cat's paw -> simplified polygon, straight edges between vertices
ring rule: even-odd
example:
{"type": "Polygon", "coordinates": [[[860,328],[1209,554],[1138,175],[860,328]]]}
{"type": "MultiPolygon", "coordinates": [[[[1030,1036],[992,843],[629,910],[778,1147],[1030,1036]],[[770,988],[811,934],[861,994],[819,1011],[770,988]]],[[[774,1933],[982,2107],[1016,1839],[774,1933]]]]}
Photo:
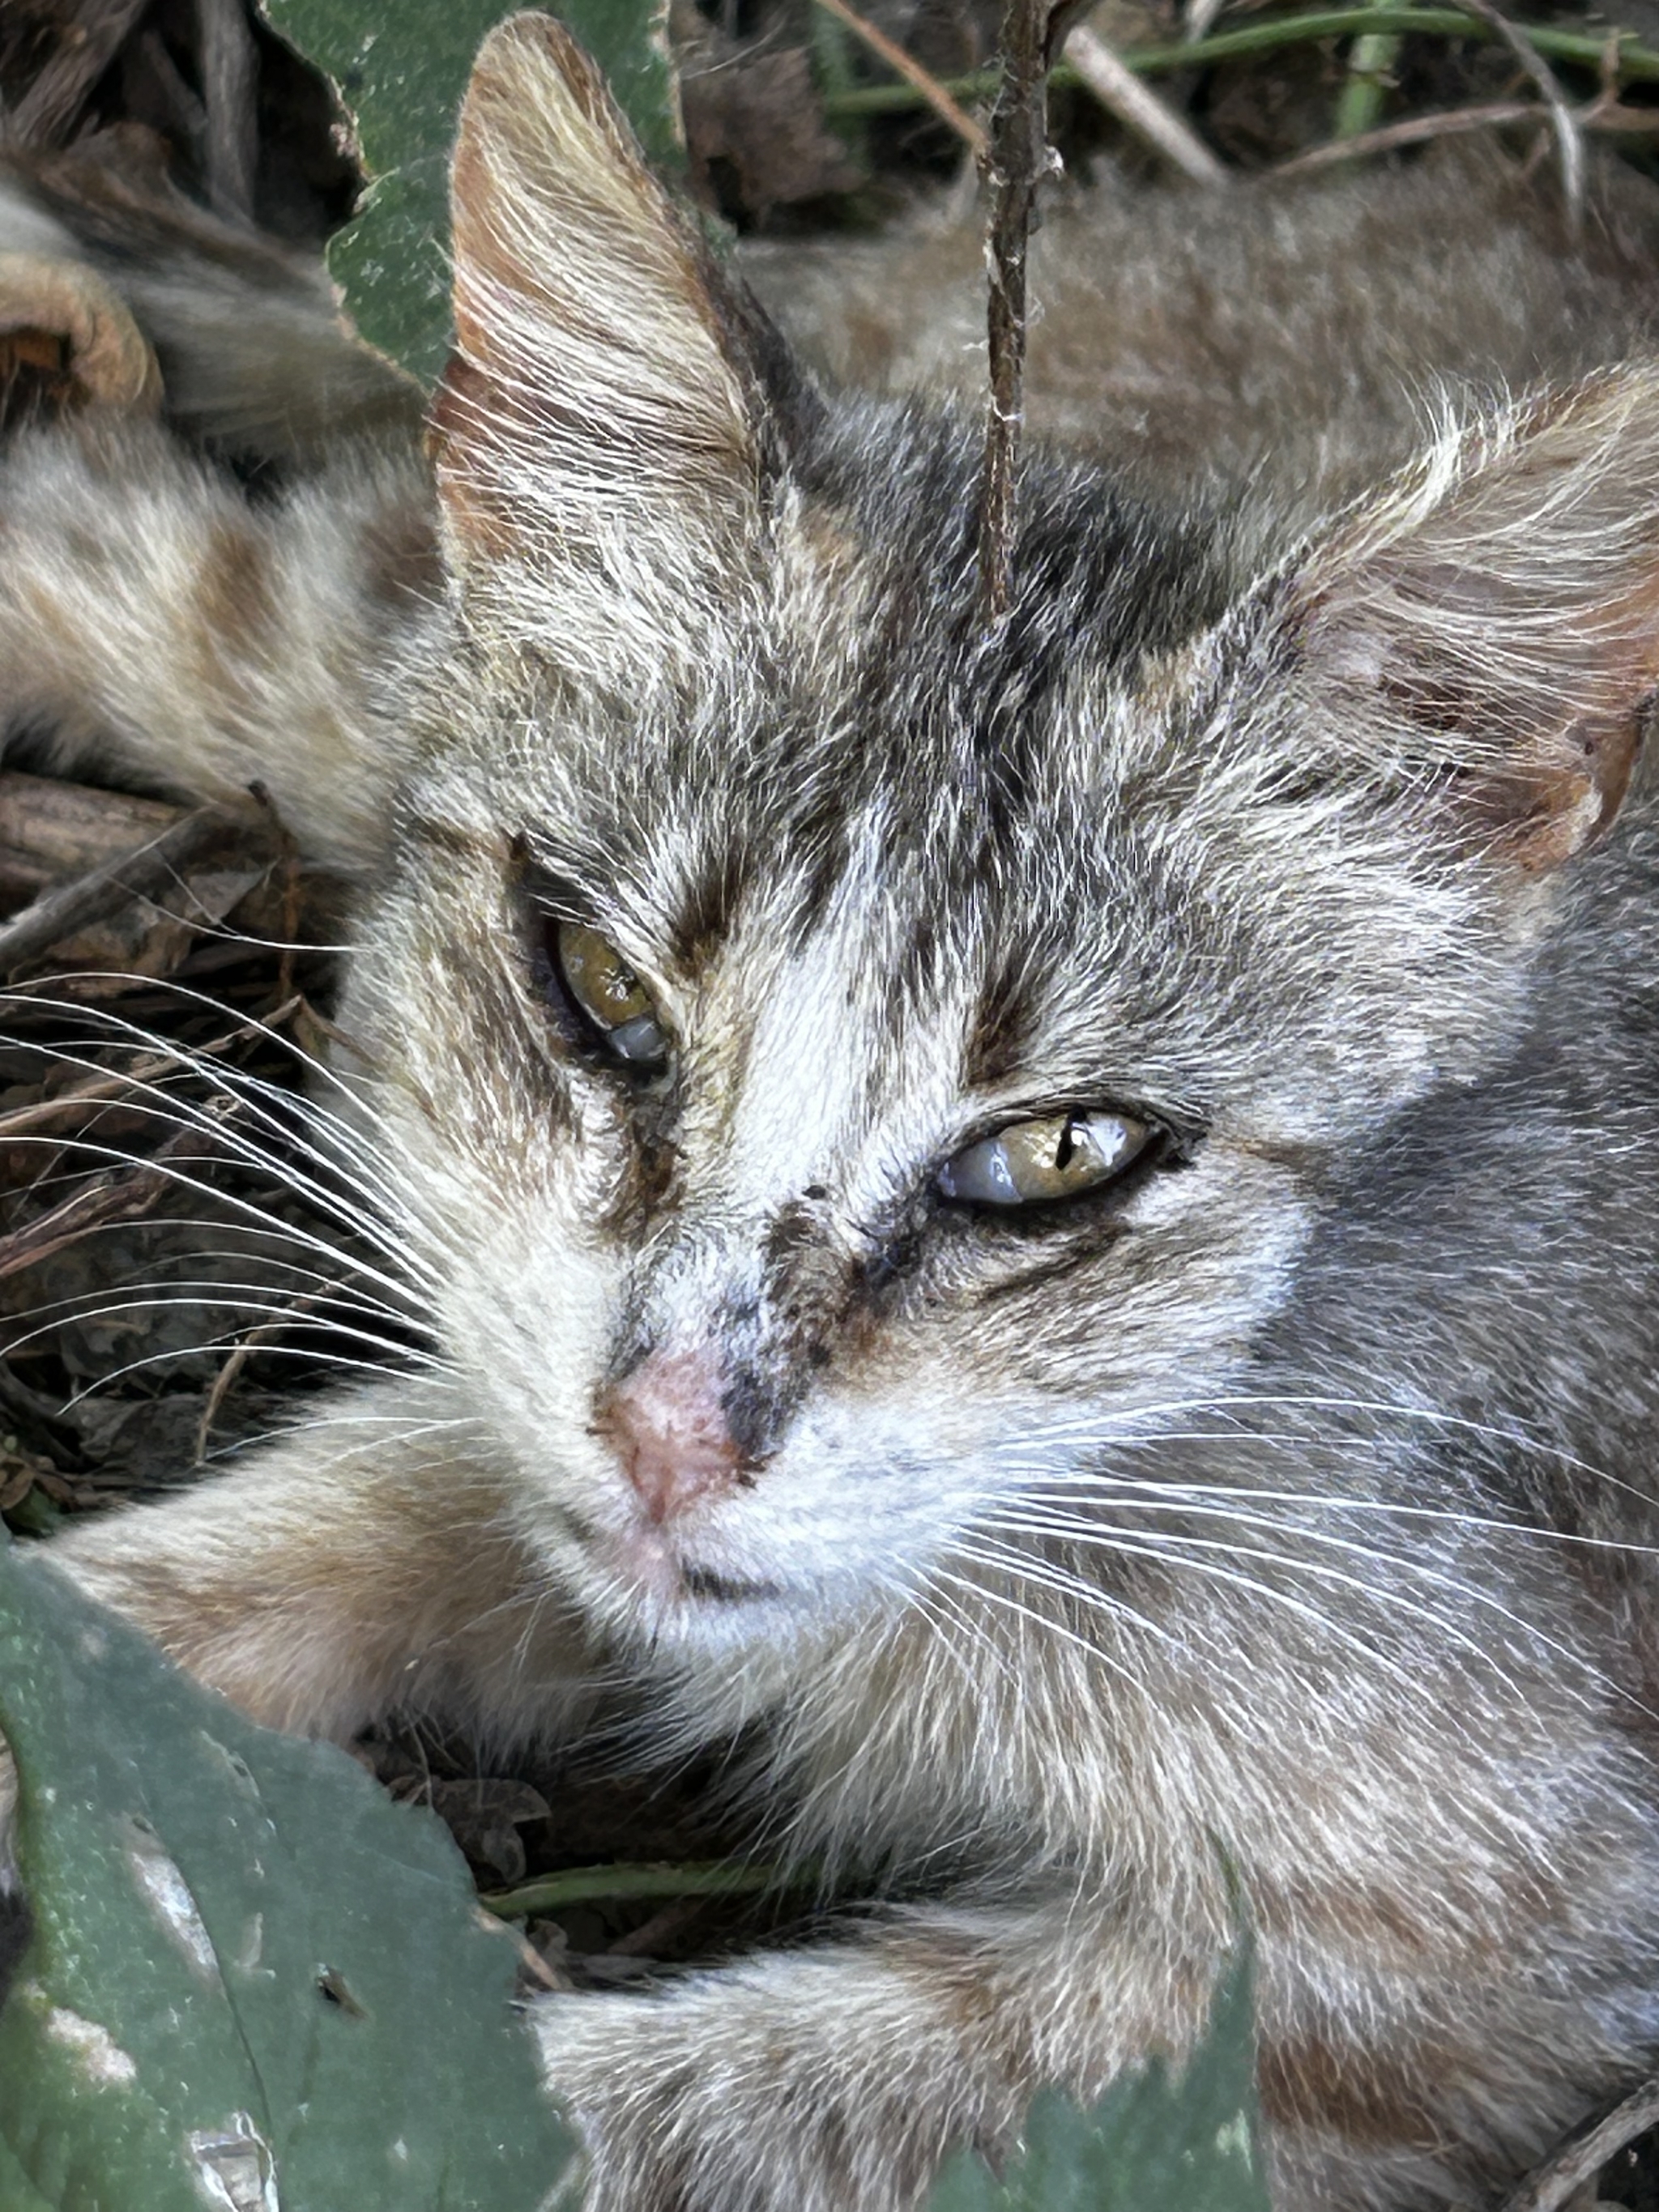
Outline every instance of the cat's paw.
{"type": "Polygon", "coordinates": [[[652,1996],[550,1996],[532,2008],[550,2085],[583,2136],[592,2163],[585,2212],[912,2212],[954,2141],[1004,2137],[1012,2113],[975,2058],[896,2003],[881,1968],[851,1948],[837,1952],[785,1954],[690,1977],[652,1996]]]}
{"type": "Polygon", "coordinates": [[[52,408],[91,406],[126,414],[155,415],[161,406],[163,388],[155,356],[125,303],[94,271],[78,262],[21,252],[0,252],[0,376],[9,384],[23,375],[38,381],[43,398],[52,408]]]}

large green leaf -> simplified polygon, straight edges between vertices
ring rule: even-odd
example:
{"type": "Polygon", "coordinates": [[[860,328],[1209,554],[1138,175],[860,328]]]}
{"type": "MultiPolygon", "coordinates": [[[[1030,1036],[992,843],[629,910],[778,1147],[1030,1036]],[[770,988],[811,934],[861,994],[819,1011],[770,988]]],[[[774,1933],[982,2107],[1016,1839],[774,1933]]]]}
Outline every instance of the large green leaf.
{"type": "Polygon", "coordinates": [[[18,1850],[34,1932],[0,2018],[0,2206],[19,2212],[528,2212],[542,2204],[572,2155],[569,2138],[544,2097],[532,2038],[512,2005],[517,1947],[476,1907],[463,1861],[435,1816],[392,1803],[343,1752],[259,1729],[168,1663],[128,1625],[90,1604],[51,1567],[0,1547],[0,1723],[19,1768],[18,1850]]]}
{"type": "Polygon", "coordinates": [[[1024,2153],[999,2180],[975,2155],[963,2153],[947,2168],[928,2201],[927,2212],[1270,2212],[1257,2140],[1249,1964],[1243,1955],[1218,1991],[1206,2039],[1178,2079],[1157,2061],[1118,2083],[1088,2112],[1054,2093],[1040,2097],[1029,2117],[1024,2153]]]}
{"type": "MultiPolygon", "coordinates": [[[[510,11],[500,0],[263,0],[273,26],[331,76],[356,123],[371,184],[362,211],[332,242],[329,261],[359,328],[370,341],[429,383],[442,368],[449,332],[447,183],[456,114],[475,52],[485,32],[510,11]]],[[[567,0],[554,9],[599,62],[651,159],[672,168],[683,159],[677,92],[666,39],[667,0],[567,0]]]]}

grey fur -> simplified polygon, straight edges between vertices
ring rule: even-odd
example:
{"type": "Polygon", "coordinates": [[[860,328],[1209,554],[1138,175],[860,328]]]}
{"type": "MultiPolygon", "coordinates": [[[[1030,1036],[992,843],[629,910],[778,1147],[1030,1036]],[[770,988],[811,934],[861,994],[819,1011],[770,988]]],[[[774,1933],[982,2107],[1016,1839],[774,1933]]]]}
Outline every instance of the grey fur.
{"type": "MultiPolygon", "coordinates": [[[[1060,449],[1031,456],[1011,621],[988,641],[974,623],[975,421],[924,404],[825,396],[793,371],[647,179],[562,34],[528,16],[492,34],[469,98],[456,173],[461,351],[435,422],[447,590],[366,592],[340,549],[425,504],[407,463],[322,465],[257,517],[163,432],[43,435],[0,466],[0,687],[65,752],[223,793],[257,769],[308,842],[363,881],[346,1026],[363,1068],[323,1121],[437,1347],[185,1497],[74,1533],[58,1556],[208,1678],[276,1723],[343,1734],[401,1701],[505,1735],[577,1730],[618,1668],[643,1691],[662,1754],[758,1729],[752,1802],[779,1848],[942,1875],[936,1902],[641,1997],[550,1998],[536,2010],[550,2076],[589,2130],[602,2212],[899,2212],[957,2138],[1006,2148],[1042,2081],[1092,2094],[1136,2057],[1191,2042],[1246,1898],[1261,1951],[1262,2078],[1279,2212],[1433,2212],[1482,2203],[1659,2050],[1659,1851],[1651,1448],[1659,1232],[1654,772],[1634,756],[1659,660],[1659,386],[1616,305],[1659,236],[1645,207],[1604,283],[1522,216],[1496,264],[1419,258],[1420,181],[1376,184],[1388,301],[1426,301],[1412,374],[1606,373],[1409,436],[1419,392],[1370,422],[1368,380],[1346,380],[1283,471],[1195,455],[1167,507],[1060,449]],[[1033,1115],[1115,1106],[1164,1133],[1120,1185],[1030,1218],[952,1207],[933,1176],[967,1143],[1033,1115]],[[604,1425],[639,1375],[671,1358],[716,1369],[745,1482],[647,1528],[604,1425]],[[548,919],[599,928],[646,979],[678,1052],[659,1085],[633,1083],[544,984],[548,919]],[[204,662],[202,538],[229,527],[258,590],[204,662]],[[167,561],[75,551],[65,515],[166,532],[167,561]],[[275,644],[301,614],[327,646],[301,667],[275,644]],[[1378,449],[1414,457],[1350,505],[1378,449]],[[1469,302],[1468,351],[1432,348],[1469,302]]],[[[1224,240],[1280,239],[1304,295],[1352,244],[1357,187],[1212,217],[1224,240]]]]}

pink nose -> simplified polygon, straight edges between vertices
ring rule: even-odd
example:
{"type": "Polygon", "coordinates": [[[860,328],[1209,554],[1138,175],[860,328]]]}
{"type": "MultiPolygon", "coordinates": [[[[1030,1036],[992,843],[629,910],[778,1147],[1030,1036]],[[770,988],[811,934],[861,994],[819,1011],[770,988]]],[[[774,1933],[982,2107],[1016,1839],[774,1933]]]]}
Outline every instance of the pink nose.
{"type": "Polygon", "coordinates": [[[652,1355],[611,1395],[601,1425],[612,1441],[624,1471],[652,1522],[661,1524],[681,1515],[700,1501],[734,1487],[741,1459],[720,1403],[722,1376],[713,1361],[703,1354],[679,1352],[652,1355]]]}

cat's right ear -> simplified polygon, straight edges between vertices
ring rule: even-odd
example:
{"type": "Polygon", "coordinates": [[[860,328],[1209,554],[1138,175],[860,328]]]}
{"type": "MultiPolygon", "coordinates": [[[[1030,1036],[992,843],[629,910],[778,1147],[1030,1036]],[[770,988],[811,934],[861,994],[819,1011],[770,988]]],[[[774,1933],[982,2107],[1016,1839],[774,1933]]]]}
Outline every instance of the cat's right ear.
{"type": "Polygon", "coordinates": [[[453,171],[456,351],[435,403],[433,438],[451,562],[480,633],[543,655],[575,678],[628,689],[639,672],[696,666],[721,611],[761,569],[767,492],[781,465],[781,433],[743,296],[721,280],[698,230],[654,176],[592,62],[552,18],[524,13],[498,26],[483,44],[464,103],[453,171]]]}
{"type": "Polygon", "coordinates": [[[1299,565],[1281,611],[1297,648],[1289,674],[1309,710],[1300,726],[1328,759],[1301,763],[1317,775],[1387,787],[1419,818],[1438,851],[1457,848],[1529,878],[1547,874],[1604,835],[1626,795],[1659,687],[1659,369],[1639,362],[1448,434],[1416,469],[1349,517],[1299,565]]]}

